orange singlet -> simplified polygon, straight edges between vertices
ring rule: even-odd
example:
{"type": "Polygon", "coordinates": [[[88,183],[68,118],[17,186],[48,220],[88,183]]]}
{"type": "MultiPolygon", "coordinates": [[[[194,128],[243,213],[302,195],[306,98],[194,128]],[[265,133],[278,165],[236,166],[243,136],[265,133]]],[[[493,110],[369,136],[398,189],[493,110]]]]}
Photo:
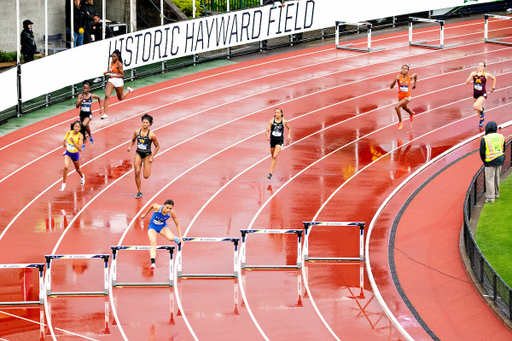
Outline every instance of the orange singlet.
{"type": "Polygon", "coordinates": [[[410,97],[411,97],[410,90],[411,80],[408,74],[407,73],[406,79],[402,81],[402,75],[400,75],[398,83],[398,87],[399,89],[398,93],[399,101],[405,98],[410,97]]]}
{"type": "Polygon", "coordinates": [[[116,75],[120,75],[121,74],[119,68],[118,63],[120,63],[118,59],[115,64],[111,63],[110,68],[110,72],[112,72],[116,74],[116,75]]]}

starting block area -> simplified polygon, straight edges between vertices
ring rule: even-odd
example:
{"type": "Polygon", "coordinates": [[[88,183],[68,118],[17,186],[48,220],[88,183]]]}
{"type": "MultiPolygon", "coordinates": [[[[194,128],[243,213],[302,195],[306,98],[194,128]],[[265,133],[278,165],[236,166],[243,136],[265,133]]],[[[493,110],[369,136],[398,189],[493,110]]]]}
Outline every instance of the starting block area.
{"type": "Polygon", "coordinates": [[[202,277],[225,278],[227,277],[232,278],[237,278],[239,273],[238,264],[238,250],[239,238],[187,238],[181,238],[185,242],[232,242],[234,245],[234,270],[232,274],[216,274],[210,273],[186,274],[182,273],[182,267],[183,263],[182,258],[182,251],[183,245],[178,243],[177,260],[177,277],[194,277],[198,278],[202,277]]]}
{"type": "Polygon", "coordinates": [[[241,269],[249,268],[272,269],[295,268],[299,269],[302,268],[302,257],[301,253],[302,235],[303,231],[300,229],[294,229],[290,230],[282,229],[269,230],[265,229],[261,230],[245,229],[240,230],[242,239],[241,252],[241,269]],[[246,265],[246,242],[248,234],[257,234],[255,233],[272,234],[296,234],[298,242],[297,253],[297,265],[246,265]]]}
{"type": "Polygon", "coordinates": [[[500,41],[501,39],[505,39],[503,37],[491,39],[488,39],[488,19],[491,18],[501,19],[508,20],[512,20],[512,17],[503,16],[491,14],[486,14],[484,15],[485,19],[484,38],[484,39],[486,43],[493,43],[505,45],[512,46],[512,43],[500,41]]]}
{"type": "Polygon", "coordinates": [[[441,20],[425,18],[409,17],[409,46],[416,46],[429,48],[436,49],[442,49],[449,48],[457,46],[456,44],[448,45],[444,45],[444,29],[445,21],[441,20]],[[428,42],[426,40],[422,41],[413,42],[413,22],[423,22],[438,23],[440,26],[440,45],[428,45],[424,43],[428,42]]]}
{"type": "Polygon", "coordinates": [[[342,21],[336,21],[335,24],[336,29],[335,38],[335,44],[337,49],[341,49],[354,51],[365,52],[369,53],[384,50],[385,48],[372,49],[371,44],[371,34],[372,24],[365,22],[360,22],[354,23],[342,21]],[[348,25],[360,27],[366,27],[368,40],[367,45],[367,49],[362,49],[350,47],[354,45],[352,44],[339,45],[339,40],[340,26],[348,25]]]}
{"type": "Polygon", "coordinates": [[[173,257],[175,246],[157,246],[155,250],[168,250],[170,255],[169,272],[169,278],[168,282],[152,282],[148,283],[140,282],[117,282],[117,252],[121,250],[150,250],[150,246],[112,246],[112,285],[113,287],[120,286],[167,286],[172,287],[174,284],[174,267],[173,263],[174,257],[173,257]]]}
{"type": "Polygon", "coordinates": [[[35,263],[33,264],[0,264],[0,269],[18,269],[37,268],[39,271],[39,301],[26,301],[4,302],[0,302],[0,305],[32,305],[36,304],[43,305],[44,303],[44,269],[45,263],[35,263]]]}
{"type": "Polygon", "coordinates": [[[46,295],[49,296],[54,295],[58,296],[73,295],[109,295],[108,270],[109,255],[105,254],[76,254],[74,255],[45,255],[47,268],[46,275],[46,295]],[[104,291],[95,291],[73,292],[51,292],[51,266],[52,260],[56,260],[58,259],[103,259],[104,263],[104,291]]]}
{"type": "Polygon", "coordinates": [[[305,235],[304,240],[304,257],[305,261],[311,260],[320,261],[364,261],[364,232],[365,222],[303,222],[305,235]],[[311,230],[313,226],[320,227],[358,227],[360,231],[359,246],[359,257],[309,257],[309,237],[311,230]]]}

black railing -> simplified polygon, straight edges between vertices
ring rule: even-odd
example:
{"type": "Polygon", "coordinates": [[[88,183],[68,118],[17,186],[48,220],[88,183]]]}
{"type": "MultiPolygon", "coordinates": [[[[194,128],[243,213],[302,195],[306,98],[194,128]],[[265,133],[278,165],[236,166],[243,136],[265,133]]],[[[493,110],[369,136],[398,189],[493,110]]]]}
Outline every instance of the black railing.
{"type": "MultiPolygon", "coordinates": [[[[465,249],[471,264],[471,267],[478,281],[487,293],[488,297],[492,300],[500,311],[510,320],[512,319],[512,290],[502,279],[485,258],[477,244],[470,226],[470,220],[472,212],[477,203],[485,193],[485,186],[484,167],[482,166],[473,178],[470,186],[467,191],[463,209],[464,213],[464,239],[465,249]]],[[[506,149],[505,162],[501,170],[501,174],[505,173],[511,166],[512,155],[511,140],[506,145],[506,149]]]]}

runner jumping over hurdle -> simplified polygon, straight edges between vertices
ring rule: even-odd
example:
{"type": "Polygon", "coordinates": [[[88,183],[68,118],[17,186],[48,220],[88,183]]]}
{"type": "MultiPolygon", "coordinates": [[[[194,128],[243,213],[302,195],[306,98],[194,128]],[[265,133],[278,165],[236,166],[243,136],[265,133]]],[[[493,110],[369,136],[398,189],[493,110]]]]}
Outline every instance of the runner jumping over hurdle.
{"type": "Polygon", "coordinates": [[[154,211],[151,217],[148,227],[148,234],[150,245],[151,269],[156,269],[156,245],[157,233],[159,233],[167,239],[183,245],[182,234],[180,226],[175,212],[173,209],[175,203],[171,200],[165,200],[164,205],[154,204],[149,206],[147,211],[139,217],[143,220],[152,209],[154,211]],[[166,221],[170,218],[172,218],[176,226],[179,237],[175,236],[169,229],[166,221]]]}
{"type": "Polygon", "coordinates": [[[392,90],[398,81],[398,99],[399,101],[395,107],[395,109],[399,119],[398,130],[401,130],[403,126],[402,120],[401,113],[400,109],[402,108],[410,114],[410,119],[412,123],[415,112],[409,109],[407,105],[412,99],[410,91],[411,80],[414,80],[414,84],[411,89],[416,89],[417,74],[413,74],[409,75],[409,65],[404,64],[401,69],[401,74],[397,75],[393,82],[391,83],[390,87],[392,90]]]}

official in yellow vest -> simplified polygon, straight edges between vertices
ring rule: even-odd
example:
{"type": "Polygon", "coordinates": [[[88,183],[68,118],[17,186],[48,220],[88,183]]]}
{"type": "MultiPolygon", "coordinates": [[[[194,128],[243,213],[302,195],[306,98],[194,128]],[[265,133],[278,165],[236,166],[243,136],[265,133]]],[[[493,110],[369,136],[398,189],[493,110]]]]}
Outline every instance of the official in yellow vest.
{"type": "Polygon", "coordinates": [[[487,122],[485,136],[481,138],[480,147],[480,156],[485,168],[486,192],[486,202],[495,202],[495,198],[499,198],[499,188],[501,167],[503,166],[505,158],[505,139],[502,135],[497,133],[497,124],[493,121],[487,122]]]}

